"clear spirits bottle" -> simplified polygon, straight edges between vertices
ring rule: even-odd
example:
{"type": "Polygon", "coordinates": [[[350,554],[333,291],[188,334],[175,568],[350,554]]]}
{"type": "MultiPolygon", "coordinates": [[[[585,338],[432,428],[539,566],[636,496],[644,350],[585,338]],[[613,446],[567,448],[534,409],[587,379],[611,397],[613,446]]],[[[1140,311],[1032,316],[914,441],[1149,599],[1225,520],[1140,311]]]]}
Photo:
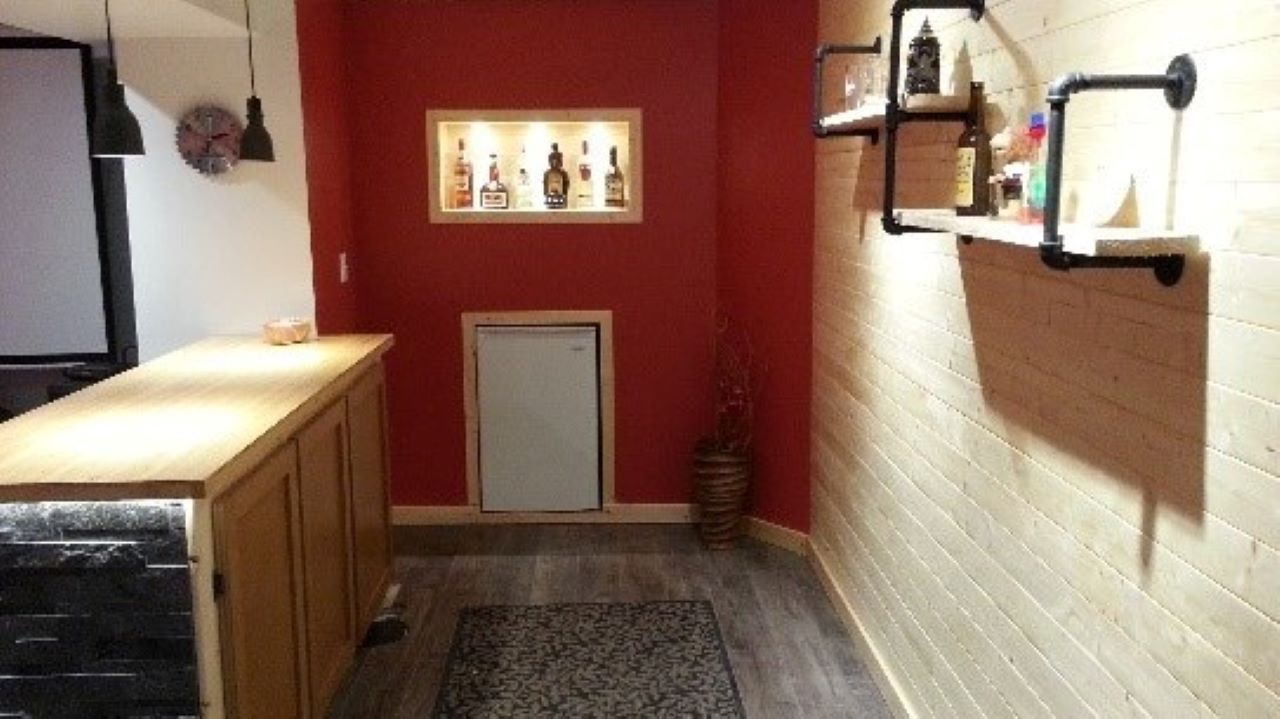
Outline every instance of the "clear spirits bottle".
{"type": "Polygon", "coordinates": [[[516,197],[516,205],[517,209],[531,209],[533,206],[533,193],[531,181],[528,171],[527,155],[525,146],[522,145],[520,162],[515,193],[516,197]]]}
{"type": "Polygon", "coordinates": [[[458,209],[470,209],[474,206],[473,187],[473,171],[471,163],[467,160],[465,139],[459,138],[458,143],[458,156],[453,169],[453,208],[458,209]]]}
{"type": "Polygon", "coordinates": [[[624,177],[618,165],[617,152],[617,147],[613,146],[610,150],[609,158],[610,162],[610,167],[605,177],[605,207],[620,209],[626,207],[625,192],[625,182],[624,177]]]}
{"type": "Polygon", "coordinates": [[[582,154],[579,159],[578,168],[578,178],[576,200],[575,206],[580,209],[594,209],[595,204],[594,191],[594,184],[592,176],[592,165],[590,157],[589,141],[582,140],[582,154]]]}
{"type": "Polygon", "coordinates": [[[552,143],[549,159],[549,168],[544,172],[543,183],[544,204],[549,209],[567,209],[570,189],[570,179],[568,174],[563,168],[563,156],[559,149],[558,143],[552,143]]]}
{"type": "Polygon", "coordinates": [[[489,181],[481,188],[480,199],[480,205],[482,209],[501,210],[509,209],[510,201],[508,189],[500,180],[500,173],[496,154],[490,154],[489,181]]]}

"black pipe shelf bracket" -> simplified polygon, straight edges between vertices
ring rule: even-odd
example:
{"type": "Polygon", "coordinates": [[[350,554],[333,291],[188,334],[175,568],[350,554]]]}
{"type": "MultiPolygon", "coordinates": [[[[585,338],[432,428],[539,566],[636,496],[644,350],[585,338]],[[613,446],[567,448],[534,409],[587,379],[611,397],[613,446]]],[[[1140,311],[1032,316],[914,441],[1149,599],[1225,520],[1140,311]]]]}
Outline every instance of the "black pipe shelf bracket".
{"type": "Polygon", "coordinates": [[[834,123],[824,116],[823,81],[826,60],[832,55],[879,55],[882,51],[882,40],[878,36],[871,45],[825,44],[817,46],[814,57],[813,82],[813,103],[811,129],[815,137],[822,139],[837,137],[865,137],[870,139],[873,144],[879,144],[880,131],[878,127],[843,126],[846,123],[834,123]]]}
{"type": "Polygon", "coordinates": [[[901,57],[903,26],[906,12],[916,10],[968,10],[971,19],[976,22],[985,15],[986,0],[896,0],[891,11],[892,29],[890,38],[888,96],[885,119],[885,132],[886,140],[882,224],[887,234],[898,235],[908,232],[935,232],[940,230],[903,224],[895,211],[898,142],[897,137],[900,126],[907,123],[922,122],[940,123],[965,122],[972,118],[973,112],[969,109],[952,111],[918,110],[903,107],[898,92],[901,82],[901,57]]]}
{"type": "Polygon", "coordinates": [[[1046,167],[1046,189],[1044,213],[1044,234],[1040,246],[1041,260],[1050,268],[1064,272],[1072,269],[1125,267],[1152,268],[1159,283],[1172,287],[1181,279],[1185,265],[1185,254],[1180,253],[1133,257],[1115,256],[1093,256],[1070,252],[1060,230],[1063,163],[1066,123],[1066,106],[1072,95],[1085,91],[1146,89],[1163,91],[1166,103],[1177,112],[1189,106],[1195,95],[1197,83],[1197,70],[1193,60],[1188,55],[1179,55],[1172,60],[1164,74],[1152,75],[1094,75],[1072,73],[1061,76],[1049,86],[1047,101],[1050,107],[1046,167]]]}
{"type": "Polygon", "coordinates": [[[1169,287],[1179,282],[1185,267],[1186,253],[1198,246],[1198,238],[1185,233],[1127,228],[1086,228],[1064,225],[1060,220],[1066,105],[1074,93],[1098,90],[1163,89],[1166,101],[1174,110],[1186,109],[1195,95],[1197,76],[1195,64],[1186,54],[1175,57],[1163,75],[1090,75],[1072,72],[1051,83],[1047,99],[1050,106],[1046,170],[1046,191],[1043,228],[980,218],[958,218],[952,210],[900,210],[895,207],[897,170],[898,132],[902,125],[915,122],[964,122],[972,119],[973,110],[904,107],[899,96],[903,26],[906,13],[915,10],[968,10],[973,22],[984,17],[986,0],[896,0],[891,11],[892,28],[889,51],[889,88],[884,120],[886,143],[882,223],[886,234],[899,235],[909,232],[951,232],[967,245],[978,237],[1038,248],[1045,265],[1060,271],[1089,268],[1152,268],[1159,282],[1169,287]]]}

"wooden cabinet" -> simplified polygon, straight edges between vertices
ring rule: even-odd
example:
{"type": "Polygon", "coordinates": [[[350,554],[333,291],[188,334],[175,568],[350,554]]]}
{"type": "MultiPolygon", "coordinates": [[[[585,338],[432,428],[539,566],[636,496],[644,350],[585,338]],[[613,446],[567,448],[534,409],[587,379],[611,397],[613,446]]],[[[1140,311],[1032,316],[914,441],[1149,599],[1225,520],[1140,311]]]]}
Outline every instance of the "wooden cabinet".
{"type": "Polygon", "coordinates": [[[212,503],[220,596],[218,600],[225,702],[228,716],[239,719],[269,719],[304,716],[308,702],[304,670],[302,567],[302,551],[299,533],[298,461],[296,447],[292,440],[212,503]]]}
{"type": "Polygon", "coordinates": [[[298,434],[299,473],[307,638],[308,672],[313,716],[323,716],[353,657],[355,646],[355,599],[353,581],[353,545],[351,535],[351,493],[346,406],[341,401],[332,405],[298,434]]]}
{"type": "MultiPolygon", "coordinates": [[[[345,335],[284,346],[270,346],[257,337],[217,337],[194,344],[0,425],[0,504],[58,502],[112,503],[107,521],[125,537],[146,534],[160,549],[147,551],[145,586],[93,578],[103,600],[85,604],[85,619],[145,658],[161,653],[158,681],[149,673],[151,664],[107,663],[88,674],[73,672],[74,684],[88,686],[95,700],[142,702],[160,712],[171,704],[186,710],[197,700],[203,717],[323,718],[390,580],[386,445],[382,358],[395,342],[390,335],[345,335]],[[154,595],[142,611],[167,615],[158,629],[136,616],[119,625],[112,616],[154,595]],[[194,657],[179,656],[187,618],[194,637],[194,657]],[[159,504],[183,516],[152,525],[159,504]],[[178,638],[152,647],[153,629],[178,638]]],[[[51,681],[34,690],[33,703],[59,707],[69,698],[63,682],[51,681]]],[[[31,647],[26,653],[58,658],[51,648],[31,647]]],[[[102,540],[103,548],[133,540],[102,540]]],[[[72,666],[59,658],[53,669],[72,666]]]]}
{"type": "Polygon", "coordinates": [[[354,385],[347,399],[351,477],[351,505],[354,546],[354,571],[357,627],[367,627],[375,617],[390,581],[392,569],[392,552],[389,515],[386,398],[384,370],[379,364],[354,385]]]}
{"type": "Polygon", "coordinates": [[[382,366],[377,363],[260,465],[213,501],[213,522],[219,581],[218,612],[226,715],[233,717],[323,717],[351,665],[357,644],[372,621],[390,581],[392,564],[387,483],[387,441],[385,380],[382,366]]]}

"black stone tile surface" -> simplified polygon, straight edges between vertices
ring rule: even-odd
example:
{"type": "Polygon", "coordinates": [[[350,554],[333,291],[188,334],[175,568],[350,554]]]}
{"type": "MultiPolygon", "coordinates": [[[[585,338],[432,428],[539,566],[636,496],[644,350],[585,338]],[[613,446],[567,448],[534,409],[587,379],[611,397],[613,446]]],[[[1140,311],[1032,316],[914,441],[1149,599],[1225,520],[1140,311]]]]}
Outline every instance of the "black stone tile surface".
{"type": "Polygon", "coordinates": [[[187,559],[185,509],[180,503],[100,503],[0,504],[0,717],[170,717],[199,715],[190,575],[187,559]]]}

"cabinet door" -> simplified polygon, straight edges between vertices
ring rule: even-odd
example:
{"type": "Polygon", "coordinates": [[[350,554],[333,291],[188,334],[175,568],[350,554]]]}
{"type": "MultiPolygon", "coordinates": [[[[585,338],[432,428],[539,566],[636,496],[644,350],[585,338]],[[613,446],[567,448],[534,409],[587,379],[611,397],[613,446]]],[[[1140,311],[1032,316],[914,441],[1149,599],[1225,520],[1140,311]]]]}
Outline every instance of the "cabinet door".
{"type": "Polygon", "coordinates": [[[387,435],[385,378],[382,365],[377,365],[355,384],[348,396],[348,420],[350,436],[352,516],[354,551],[357,630],[362,634],[374,618],[390,580],[392,565],[391,538],[389,528],[387,435]]]}
{"type": "Polygon", "coordinates": [[[216,561],[223,583],[218,601],[224,683],[228,715],[236,719],[277,719],[308,716],[304,668],[302,562],[298,517],[299,511],[297,450],[291,441],[213,502],[213,515],[216,561]]]}
{"type": "Polygon", "coordinates": [[[297,435],[305,585],[308,670],[312,712],[316,716],[325,716],[329,703],[351,664],[355,649],[354,606],[351,554],[351,526],[348,444],[345,402],[339,401],[323,412],[297,435]]]}

